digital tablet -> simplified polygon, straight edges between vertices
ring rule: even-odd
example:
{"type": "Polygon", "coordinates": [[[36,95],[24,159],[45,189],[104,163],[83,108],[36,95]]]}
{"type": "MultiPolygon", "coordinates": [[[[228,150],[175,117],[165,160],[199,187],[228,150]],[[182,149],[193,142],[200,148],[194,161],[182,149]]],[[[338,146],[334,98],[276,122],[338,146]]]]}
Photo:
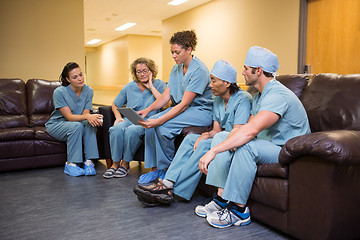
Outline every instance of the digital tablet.
{"type": "Polygon", "coordinates": [[[132,108],[122,107],[124,108],[117,108],[119,112],[134,124],[137,125],[141,125],[137,122],[140,121],[145,121],[142,117],[135,112],[132,108]]]}

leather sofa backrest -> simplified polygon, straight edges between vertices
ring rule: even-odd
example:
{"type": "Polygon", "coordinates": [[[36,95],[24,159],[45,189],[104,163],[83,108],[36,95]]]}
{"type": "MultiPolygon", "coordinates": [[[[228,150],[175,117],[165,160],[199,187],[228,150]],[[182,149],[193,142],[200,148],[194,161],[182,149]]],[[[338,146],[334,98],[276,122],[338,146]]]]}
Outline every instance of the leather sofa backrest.
{"type": "Polygon", "coordinates": [[[37,79],[29,79],[26,84],[27,91],[27,95],[28,111],[30,125],[31,127],[38,126],[44,126],[50,117],[50,115],[54,109],[53,98],[53,92],[57,87],[61,85],[59,81],[53,81],[37,79]]]}
{"type": "MultiPolygon", "coordinates": [[[[292,91],[293,91],[295,95],[299,98],[300,98],[309,81],[309,75],[307,74],[289,74],[285,75],[280,75],[276,77],[276,79],[292,91]]],[[[248,87],[247,91],[253,95],[259,91],[254,87],[249,86],[251,87],[248,87]]]]}
{"type": "Polygon", "coordinates": [[[300,99],[302,102],[307,112],[312,132],[331,130],[339,130],[343,129],[348,130],[360,130],[360,99],[359,95],[360,91],[360,74],[345,75],[331,74],[317,74],[312,79],[310,83],[304,91],[300,99]]]}
{"type": "Polygon", "coordinates": [[[24,81],[20,79],[0,79],[0,129],[20,127],[27,127],[29,123],[28,122],[27,114],[26,95],[26,90],[24,81]]]}

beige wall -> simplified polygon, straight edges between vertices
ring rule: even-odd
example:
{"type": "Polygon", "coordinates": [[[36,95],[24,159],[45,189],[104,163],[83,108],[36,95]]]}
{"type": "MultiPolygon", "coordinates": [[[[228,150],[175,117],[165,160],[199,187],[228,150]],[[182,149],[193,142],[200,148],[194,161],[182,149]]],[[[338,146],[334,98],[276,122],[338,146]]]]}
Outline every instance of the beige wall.
{"type": "MultiPolygon", "coordinates": [[[[155,62],[158,67],[158,73],[157,78],[162,79],[162,41],[161,37],[141,36],[133,35],[129,35],[129,64],[130,64],[136,59],[140,57],[146,57],[151,59],[155,61],[155,62]]],[[[133,78],[132,77],[130,73],[129,74],[131,80],[133,78]]]]}
{"type": "Polygon", "coordinates": [[[0,50],[1,54],[0,67],[0,78],[13,78],[17,77],[26,80],[30,78],[39,78],[51,80],[57,80],[65,64],[70,61],[74,61],[79,63],[84,68],[85,62],[84,39],[84,23],[83,0],[0,0],[0,50]]]}
{"type": "Polygon", "coordinates": [[[241,74],[246,54],[248,48],[254,45],[257,45],[268,48],[278,55],[280,65],[279,74],[297,73],[299,12],[300,0],[216,0],[173,17],[164,20],[162,25],[163,35],[162,43],[163,51],[163,79],[167,80],[174,62],[169,51],[169,40],[174,32],[191,29],[196,31],[198,39],[198,45],[194,54],[206,64],[210,70],[217,59],[224,59],[230,61],[238,70],[238,82],[243,84],[244,80],[241,74]]]}
{"type": "Polygon", "coordinates": [[[110,104],[119,92],[123,86],[133,80],[130,72],[130,65],[137,57],[147,57],[153,59],[158,66],[159,70],[159,75],[156,77],[161,79],[162,73],[162,46],[161,37],[136,35],[127,35],[125,36],[95,48],[86,48],[86,74],[87,84],[91,86],[94,90],[94,98],[93,102],[97,104],[110,104]]]}
{"type": "Polygon", "coordinates": [[[86,54],[86,75],[87,83],[92,86],[113,85],[119,85],[123,82],[128,82],[128,68],[129,70],[128,61],[128,40],[127,36],[121,38],[95,48],[95,50],[90,52],[87,49],[86,54]]]}

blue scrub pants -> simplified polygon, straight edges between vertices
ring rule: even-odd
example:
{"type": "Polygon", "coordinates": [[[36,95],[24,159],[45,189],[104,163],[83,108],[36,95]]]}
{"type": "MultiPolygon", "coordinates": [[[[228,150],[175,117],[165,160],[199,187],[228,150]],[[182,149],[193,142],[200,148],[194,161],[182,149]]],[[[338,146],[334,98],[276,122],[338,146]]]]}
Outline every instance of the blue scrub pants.
{"type": "MultiPolygon", "coordinates": [[[[206,180],[206,184],[212,185],[224,189],[222,196],[224,199],[241,204],[246,204],[252,188],[253,182],[254,181],[257,169],[257,164],[272,163],[278,163],[278,158],[281,148],[281,147],[274,144],[269,141],[255,138],[241,147],[237,148],[235,152],[231,151],[222,152],[215,157],[208,167],[208,172],[206,180]]],[[[224,141],[230,132],[221,132],[214,136],[212,143],[212,147],[217,145],[224,141]]]]}
{"type": "Polygon", "coordinates": [[[210,150],[212,139],[201,140],[198,145],[194,152],[193,149],[195,143],[197,139],[200,135],[196,134],[190,134],[185,137],[176,153],[176,154],[167,171],[167,172],[164,178],[174,182],[174,194],[175,194],[187,200],[190,200],[197,186],[202,174],[200,173],[198,165],[200,159],[206,152],[210,150]]]}
{"type": "MultiPolygon", "coordinates": [[[[160,170],[165,169],[169,166],[173,159],[175,154],[174,138],[179,135],[184,127],[193,126],[210,126],[212,123],[212,111],[206,110],[201,110],[195,107],[188,107],[185,111],[181,113],[177,116],[169,120],[163,124],[157,127],[149,129],[145,129],[145,168],[149,168],[156,167],[160,170]]],[[[168,112],[172,108],[168,108],[168,109],[164,111],[152,116],[151,118],[158,118],[168,112]]]]}
{"type": "Polygon", "coordinates": [[[49,135],[60,141],[66,141],[67,147],[67,162],[74,163],[79,163],[83,162],[83,145],[84,147],[84,151],[85,159],[95,159],[99,158],[96,136],[96,128],[91,126],[87,120],[81,122],[73,121],[75,122],[65,121],[60,121],[55,123],[47,124],[46,129],[49,135]]]}
{"type": "Polygon", "coordinates": [[[144,134],[145,134],[145,129],[140,125],[135,125],[127,119],[123,122],[118,122],[116,125],[109,128],[109,132],[110,146],[112,159],[114,162],[118,162],[122,159],[127,162],[131,162],[137,150],[142,143],[144,134]]]}

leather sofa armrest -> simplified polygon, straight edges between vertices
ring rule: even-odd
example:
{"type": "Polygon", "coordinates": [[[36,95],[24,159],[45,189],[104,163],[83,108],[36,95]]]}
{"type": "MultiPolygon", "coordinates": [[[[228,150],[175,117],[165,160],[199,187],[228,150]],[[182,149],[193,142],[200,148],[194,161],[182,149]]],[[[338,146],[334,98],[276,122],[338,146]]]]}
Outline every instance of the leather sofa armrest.
{"type": "Polygon", "coordinates": [[[110,159],[111,157],[110,145],[109,140],[109,128],[114,125],[113,124],[115,120],[115,117],[112,111],[112,110],[111,106],[101,106],[98,108],[99,114],[103,114],[103,126],[98,128],[98,132],[100,131],[97,136],[101,138],[102,139],[98,139],[98,145],[100,144],[102,145],[101,149],[103,150],[103,153],[101,157],[105,159],[110,159]]]}
{"type": "Polygon", "coordinates": [[[280,152],[279,161],[282,164],[289,164],[291,163],[301,156],[310,155],[329,160],[335,163],[343,165],[360,164],[360,131],[346,130],[335,130],[331,131],[325,131],[312,133],[296,137],[287,141],[280,152]]]}

